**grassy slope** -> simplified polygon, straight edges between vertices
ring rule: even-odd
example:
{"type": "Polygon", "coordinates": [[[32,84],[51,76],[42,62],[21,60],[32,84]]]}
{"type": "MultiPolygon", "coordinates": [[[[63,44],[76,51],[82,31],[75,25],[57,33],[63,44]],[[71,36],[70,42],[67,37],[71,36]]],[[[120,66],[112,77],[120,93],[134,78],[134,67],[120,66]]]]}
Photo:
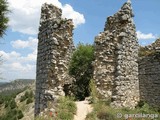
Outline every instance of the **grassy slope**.
{"type": "Polygon", "coordinates": [[[1,118],[0,119],[1,119],[8,114],[10,114],[5,111],[9,111],[11,110],[10,107],[5,107],[5,104],[9,104],[11,102],[6,103],[7,99],[9,101],[13,100],[17,103],[16,104],[17,107],[13,109],[12,112],[14,109],[17,110],[21,110],[24,116],[22,119],[23,120],[34,120],[34,94],[30,96],[29,94],[23,101],[21,101],[21,98],[26,95],[24,94],[28,91],[30,94],[31,90],[33,93],[34,89],[34,85],[31,86],[24,89],[19,90],[19,92],[16,91],[18,90],[13,91],[9,94],[1,93],[2,97],[4,97],[4,101],[3,99],[4,103],[2,104],[0,104],[0,116],[4,116],[1,118]],[[29,101],[31,102],[27,104],[27,100],[31,98],[32,100],[33,101],[29,101]]]}

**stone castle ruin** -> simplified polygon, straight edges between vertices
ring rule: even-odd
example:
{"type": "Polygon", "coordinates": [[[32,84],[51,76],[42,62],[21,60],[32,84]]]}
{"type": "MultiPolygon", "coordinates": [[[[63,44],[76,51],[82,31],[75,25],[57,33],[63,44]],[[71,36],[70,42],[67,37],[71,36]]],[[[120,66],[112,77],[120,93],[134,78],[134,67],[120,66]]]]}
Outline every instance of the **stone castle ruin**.
{"type": "Polygon", "coordinates": [[[41,15],[39,31],[38,38],[38,48],[37,65],[36,86],[35,108],[35,114],[37,115],[38,114],[46,108],[48,107],[48,101],[53,101],[59,96],[64,96],[65,94],[63,90],[63,86],[66,84],[69,84],[72,79],[68,74],[67,71],[70,58],[72,53],[75,48],[74,49],[73,41],[72,37],[73,35],[72,31],[74,26],[72,20],[62,19],[62,10],[52,5],[44,4],[43,4],[41,11],[42,11],[41,15]]]}
{"type": "MultiPolygon", "coordinates": [[[[125,107],[134,108],[137,104],[139,100],[147,101],[150,105],[155,106],[160,106],[160,56],[156,55],[147,56],[142,58],[138,58],[138,52],[139,48],[138,41],[136,35],[136,29],[132,17],[134,17],[130,1],[127,1],[121,8],[117,13],[112,16],[108,17],[105,26],[104,31],[97,36],[96,35],[94,44],[95,52],[95,60],[93,65],[94,69],[93,79],[95,80],[97,90],[103,99],[111,98],[112,102],[111,105],[117,108],[121,107],[125,107]]],[[[48,107],[48,103],[50,100],[53,104],[53,109],[57,99],[60,96],[65,96],[64,86],[71,84],[74,79],[68,73],[68,67],[72,54],[75,49],[73,42],[73,24],[72,20],[64,19],[62,17],[62,10],[50,4],[44,3],[41,10],[41,15],[38,39],[39,40],[38,45],[37,68],[36,83],[35,110],[35,115],[38,115],[48,107]]],[[[151,49],[156,47],[150,47],[151,49]]]]}
{"type": "Polygon", "coordinates": [[[131,4],[130,2],[126,2],[117,13],[112,16],[108,17],[105,25],[104,32],[101,33],[96,37],[94,45],[95,45],[95,49],[94,80],[96,81],[97,89],[101,95],[105,97],[105,98],[112,97],[112,104],[116,107],[129,107],[134,108],[137,103],[139,100],[139,94],[138,73],[138,62],[137,64],[138,56],[138,43],[136,35],[135,26],[132,19],[133,15],[131,4]]]}

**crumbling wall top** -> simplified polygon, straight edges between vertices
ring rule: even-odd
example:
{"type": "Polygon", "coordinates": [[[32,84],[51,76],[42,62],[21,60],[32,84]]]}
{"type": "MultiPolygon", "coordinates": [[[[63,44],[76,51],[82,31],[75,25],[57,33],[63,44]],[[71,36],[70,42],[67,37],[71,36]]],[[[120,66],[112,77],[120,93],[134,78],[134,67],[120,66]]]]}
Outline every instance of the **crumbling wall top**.
{"type": "Polygon", "coordinates": [[[119,24],[123,24],[124,23],[125,25],[126,21],[128,23],[133,23],[133,21],[132,17],[134,17],[134,14],[132,10],[131,2],[128,2],[124,3],[120,10],[112,16],[110,16],[108,17],[106,22],[105,25],[104,31],[109,30],[107,29],[114,30],[109,27],[111,26],[112,28],[112,24],[116,24],[114,25],[119,24]]]}
{"type": "Polygon", "coordinates": [[[41,16],[40,21],[39,32],[43,32],[42,29],[43,31],[45,27],[46,28],[50,25],[51,27],[52,25],[54,29],[55,29],[59,28],[57,29],[62,30],[66,28],[67,27],[71,30],[73,30],[74,27],[72,19],[70,19],[62,18],[62,10],[59,8],[51,4],[44,3],[42,6],[41,11],[41,16]]]}
{"type": "Polygon", "coordinates": [[[51,4],[44,3],[42,6],[41,13],[44,13],[42,14],[41,15],[41,19],[45,20],[44,21],[40,21],[40,23],[41,23],[48,20],[53,19],[57,18],[55,19],[61,19],[62,14],[62,10],[59,8],[51,4]]]}

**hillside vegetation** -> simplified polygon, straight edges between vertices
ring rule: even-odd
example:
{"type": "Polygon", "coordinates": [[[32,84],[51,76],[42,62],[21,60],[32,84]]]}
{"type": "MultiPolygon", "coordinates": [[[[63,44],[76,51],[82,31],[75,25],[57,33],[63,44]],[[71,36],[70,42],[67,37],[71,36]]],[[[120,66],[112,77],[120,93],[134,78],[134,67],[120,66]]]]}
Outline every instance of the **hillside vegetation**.
{"type": "Polygon", "coordinates": [[[0,93],[0,120],[18,120],[20,119],[25,120],[29,120],[29,119],[33,120],[34,118],[34,92],[35,88],[33,83],[31,86],[25,86],[24,88],[20,89],[16,89],[12,90],[12,92],[7,91],[3,92],[0,93]]]}

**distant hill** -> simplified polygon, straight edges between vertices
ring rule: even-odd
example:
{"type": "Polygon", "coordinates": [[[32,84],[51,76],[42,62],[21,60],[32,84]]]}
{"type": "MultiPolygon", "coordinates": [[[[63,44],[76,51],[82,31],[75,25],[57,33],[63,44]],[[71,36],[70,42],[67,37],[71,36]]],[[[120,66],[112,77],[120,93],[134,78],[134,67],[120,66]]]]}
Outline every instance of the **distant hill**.
{"type": "Polygon", "coordinates": [[[0,82],[0,93],[5,92],[7,93],[10,92],[17,90],[22,89],[28,86],[32,86],[30,85],[34,84],[35,80],[33,79],[18,79],[14,80],[15,81],[4,83],[6,82],[0,82]]]}
{"type": "Polygon", "coordinates": [[[0,86],[4,84],[9,83],[7,82],[0,82],[0,86]]]}

